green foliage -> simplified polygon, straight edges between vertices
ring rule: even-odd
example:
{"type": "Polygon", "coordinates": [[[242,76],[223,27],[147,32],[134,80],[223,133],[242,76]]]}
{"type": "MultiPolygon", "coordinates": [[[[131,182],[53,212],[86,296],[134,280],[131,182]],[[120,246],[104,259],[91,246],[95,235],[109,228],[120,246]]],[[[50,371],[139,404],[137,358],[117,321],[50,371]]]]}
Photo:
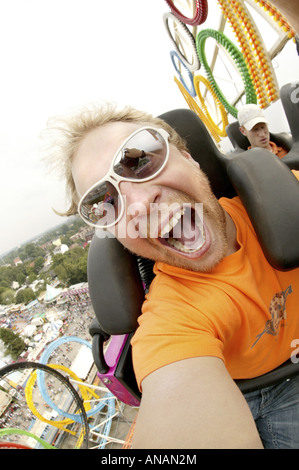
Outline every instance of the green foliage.
{"type": "Polygon", "coordinates": [[[0,328],[0,338],[3,342],[5,345],[6,349],[5,354],[7,355],[11,355],[14,360],[17,360],[20,355],[26,347],[26,345],[24,341],[19,335],[15,333],[11,330],[6,328],[0,328]]]}
{"type": "MultiPolygon", "coordinates": [[[[47,232],[40,237],[38,242],[40,245],[47,242],[59,237],[63,238],[64,237],[70,238],[73,235],[77,233],[80,228],[86,226],[82,220],[79,216],[75,216],[70,218],[66,220],[66,222],[57,227],[53,230],[47,232]]],[[[63,239],[62,243],[69,245],[67,242],[66,244],[64,239],[63,239]]]]}
{"type": "Polygon", "coordinates": [[[25,246],[21,251],[19,255],[23,262],[24,261],[28,259],[28,260],[32,260],[41,256],[43,257],[44,253],[43,249],[36,245],[32,243],[30,243],[26,245],[25,246]]]}
{"type": "Polygon", "coordinates": [[[60,281],[69,286],[73,284],[79,283],[87,281],[87,263],[88,249],[77,247],[63,254],[58,254],[53,257],[53,261],[52,268],[60,281]]]}
{"type": "Polygon", "coordinates": [[[28,288],[23,289],[18,291],[16,295],[16,303],[23,303],[27,304],[28,303],[36,298],[36,296],[32,289],[28,287],[28,288]]]}
{"type": "Polygon", "coordinates": [[[43,268],[44,264],[44,257],[42,256],[38,256],[34,261],[34,269],[33,269],[35,274],[38,274],[41,269],[43,268]]]}
{"type": "Polygon", "coordinates": [[[9,305],[15,302],[15,291],[11,289],[3,287],[0,287],[0,303],[4,305],[9,305]]]}
{"type": "MultiPolygon", "coordinates": [[[[12,288],[13,282],[18,282],[19,286],[27,286],[37,279],[47,282],[51,281],[54,272],[42,272],[45,260],[45,255],[53,250],[54,246],[49,243],[46,250],[40,247],[45,243],[50,242],[60,237],[62,243],[70,246],[72,243],[70,237],[78,232],[81,227],[86,225],[79,217],[71,217],[62,224],[47,232],[40,236],[36,242],[27,243],[3,256],[1,260],[4,263],[10,263],[10,266],[0,266],[0,304],[6,304],[28,302],[36,297],[44,287],[41,285],[39,290],[35,295],[25,289],[18,293],[18,300],[23,299],[21,302],[15,300],[16,293],[12,288]],[[24,262],[15,266],[13,260],[18,257],[24,262]]],[[[62,255],[55,255],[53,258],[53,266],[51,266],[60,281],[66,285],[87,281],[87,251],[80,248],[76,248],[62,255]]]]}
{"type": "MultiPolygon", "coordinates": [[[[27,263],[21,264],[17,266],[0,266],[0,286],[10,288],[13,282],[14,281],[18,282],[20,286],[24,285],[26,281],[27,277],[33,273],[36,275],[34,268],[31,267],[29,262],[27,263]]],[[[42,260],[44,263],[43,257],[42,260]]],[[[40,260],[39,263],[40,266],[40,260]]]]}

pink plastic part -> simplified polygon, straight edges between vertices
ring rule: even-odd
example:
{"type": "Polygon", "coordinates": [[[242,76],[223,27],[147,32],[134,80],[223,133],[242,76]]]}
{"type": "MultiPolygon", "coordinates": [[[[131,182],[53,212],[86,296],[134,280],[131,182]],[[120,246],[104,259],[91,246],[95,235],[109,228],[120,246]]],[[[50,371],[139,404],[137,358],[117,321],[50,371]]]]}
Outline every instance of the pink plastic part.
{"type": "Polygon", "coordinates": [[[98,376],[100,379],[111,392],[114,395],[121,401],[126,404],[130,406],[134,406],[139,407],[140,401],[136,397],[132,395],[128,389],[115,377],[115,373],[119,359],[127,339],[128,335],[117,335],[112,337],[105,353],[105,360],[109,368],[108,372],[104,374],[98,372],[98,376]]]}

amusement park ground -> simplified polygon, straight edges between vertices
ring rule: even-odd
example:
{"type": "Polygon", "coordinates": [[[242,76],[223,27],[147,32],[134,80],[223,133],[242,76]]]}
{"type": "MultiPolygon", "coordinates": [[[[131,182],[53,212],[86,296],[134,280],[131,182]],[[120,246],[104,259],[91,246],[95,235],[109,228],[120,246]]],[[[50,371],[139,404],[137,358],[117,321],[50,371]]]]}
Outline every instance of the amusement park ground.
{"type": "MultiPolygon", "coordinates": [[[[119,449],[130,447],[131,439],[130,435],[134,425],[134,421],[137,415],[137,409],[121,403],[121,411],[117,417],[113,419],[109,437],[114,438],[115,442],[108,443],[105,447],[107,449],[119,449]],[[116,442],[117,440],[126,442],[125,444],[116,442]]],[[[89,325],[94,316],[93,308],[90,305],[89,308],[80,314],[79,319],[75,312],[73,314],[73,320],[78,319],[75,321],[70,321],[68,326],[64,334],[66,336],[76,335],[85,338],[90,341],[90,336],[88,332],[89,325]]],[[[75,444],[74,440],[70,434],[64,442],[63,448],[73,449],[75,444]]],[[[74,358],[76,353],[76,347],[68,353],[68,359],[71,363],[74,358]]],[[[89,442],[90,449],[95,445],[92,440],[92,435],[89,442]]]]}
{"type": "MultiPolygon", "coordinates": [[[[134,425],[134,420],[137,414],[137,409],[123,404],[119,402],[115,402],[115,409],[116,415],[112,420],[110,429],[106,441],[105,449],[115,449],[130,448],[131,436],[134,425]]],[[[90,343],[91,339],[89,332],[89,326],[94,316],[93,310],[90,303],[82,308],[76,306],[67,308],[68,315],[63,327],[63,331],[60,332],[60,336],[75,337],[83,339],[90,343]]],[[[49,360],[49,363],[63,365],[71,369],[75,363],[81,344],[73,341],[71,343],[67,342],[54,350],[49,360]]],[[[7,421],[2,420],[0,427],[27,429],[27,417],[28,405],[24,402],[24,407],[18,408],[18,411],[11,411],[6,414],[7,421]]],[[[57,448],[66,449],[75,449],[78,437],[74,437],[68,433],[64,433],[63,439],[59,440],[59,444],[57,448]]],[[[105,388],[97,376],[97,370],[94,362],[86,377],[86,383],[92,384],[105,388]]],[[[48,414],[48,407],[43,409],[44,401],[40,398],[41,396],[37,391],[34,396],[39,409],[42,414],[48,414]]],[[[89,435],[89,449],[98,448],[100,438],[90,432],[89,435]]],[[[46,346],[42,340],[37,346],[35,350],[36,360],[46,346]]],[[[97,425],[103,420],[105,420],[105,416],[100,416],[101,413],[95,416],[90,424],[97,425]]],[[[105,395],[108,389],[97,392],[100,397],[105,395]]],[[[16,439],[21,439],[19,435],[16,439]]]]}

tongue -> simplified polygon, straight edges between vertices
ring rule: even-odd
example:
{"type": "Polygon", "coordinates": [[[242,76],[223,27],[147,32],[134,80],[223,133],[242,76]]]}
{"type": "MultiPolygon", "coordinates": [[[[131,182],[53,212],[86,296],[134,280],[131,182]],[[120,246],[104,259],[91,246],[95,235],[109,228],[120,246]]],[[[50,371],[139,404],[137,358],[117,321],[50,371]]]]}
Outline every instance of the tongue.
{"type": "Polygon", "coordinates": [[[178,224],[180,229],[178,232],[177,228],[179,227],[176,226],[173,231],[170,235],[181,243],[187,248],[191,249],[195,249],[201,246],[203,242],[203,236],[201,231],[197,224],[196,225],[192,217],[187,217],[189,218],[182,217],[181,224],[178,224]]]}

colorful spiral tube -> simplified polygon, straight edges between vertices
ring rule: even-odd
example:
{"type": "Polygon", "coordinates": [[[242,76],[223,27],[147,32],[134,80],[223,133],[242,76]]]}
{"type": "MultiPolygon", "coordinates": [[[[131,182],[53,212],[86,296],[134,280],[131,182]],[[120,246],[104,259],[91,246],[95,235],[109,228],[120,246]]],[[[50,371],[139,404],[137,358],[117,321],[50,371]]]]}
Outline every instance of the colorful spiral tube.
{"type": "Polygon", "coordinates": [[[263,76],[259,65],[257,62],[255,53],[250,44],[246,35],[245,31],[236,15],[231,3],[225,0],[219,0],[220,7],[224,16],[229,22],[231,26],[235,33],[236,37],[241,49],[250,74],[254,84],[259,104],[263,108],[267,107],[269,103],[266,90],[264,86],[263,80],[263,76]]]}
{"type": "Polygon", "coordinates": [[[215,93],[228,112],[234,117],[237,118],[238,110],[233,106],[230,103],[225,97],[214,78],[206,57],[205,50],[205,44],[207,39],[211,37],[221,44],[230,55],[234,61],[242,78],[245,87],[246,103],[257,103],[257,99],[254,85],[248,70],[246,63],[242,54],[236,46],[221,32],[211,29],[204,29],[198,33],[196,40],[197,50],[202,66],[205,68],[207,76],[215,93]]]}
{"type": "Polygon", "coordinates": [[[171,51],[170,54],[171,59],[174,67],[179,76],[181,83],[183,84],[190,95],[194,97],[196,96],[196,93],[193,82],[193,76],[191,72],[181,60],[180,57],[176,51],[171,51]],[[184,68],[189,78],[189,84],[187,84],[182,74],[180,69],[177,65],[176,62],[176,58],[179,62],[184,68]]]}
{"type": "MultiPolygon", "coordinates": [[[[16,434],[19,435],[23,435],[32,439],[36,440],[38,444],[40,444],[43,448],[48,449],[55,449],[55,447],[51,445],[44,440],[37,436],[25,430],[23,430],[16,428],[6,428],[0,430],[0,438],[7,435],[12,435],[16,434]]],[[[14,445],[10,442],[11,443],[6,443],[9,444],[14,445]]],[[[25,448],[30,448],[28,447],[27,447],[25,448]]]]}
{"type": "Polygon", "coordinates": [[[191,0],[192,4],[193,16],[190,18],[182,13],[174,4],[174,0],[165,0],[167,4],[175,15],[184,23],[194,26],[203,24],[206,21],[208,13],[208,0],[191,0]]]}
{"type": "Polygon", "coordinates": [[[253,0],[262,8],[272,17],[275,22],[277,22],[281,29],[287,34],[289,39],[291,39],[295,37],[296,36],[296,32],[288,22],[287,20],[280,12],[270,1],[264,0],[253,0]]]}
{"type": "Polygon", "coordinates": [[[260,106],[263,108],[267,107],[271,102],[276,101],[279,97],[279,90],[271,59],[263,42],[262,37],[249,12],[245,5],[244,0],[232,0],[229,2],[226,0],[218,0],[224,16],[229,22],[236,35],[247,64],[255,86],[260,106]]]}
{"type": "Polygon", "coordinates": [[[205,114],[209,124],[209,128],[213,130],[218,136],[223,137],[227,136],[226,132],[226,128],[229,123],[227,113],[224,107],[218,98],[211,84],[205,77],[199,75],[194,77],[194,85],[197,96],[201,104],[201,108],[205,114]],[[200,83],[203,83],[212,96],[214,100],[215,104],[219,111],[221,116],[222,125],[222,129],[215,123],[211,116],[205,103],[205,100],[200,90],[200,83]]]}
{"type": "Polygon", "coordinates": [[[178,77],[174,77],[174,80],[180,90],[188,105],[191,110],[195,112],[204,124],[205,124],[211,135],[217,143],[221,140],[218,134],[210,124],[210,123],[205,114],[199,106],[197,102],[195,100],[188,92],[181,82],[176,78],[178,77]]]}
{"type": "Polygon", "coordinates": [[[166,29],[167,33],[175,48],[179,56],[182,63],[191,71],[195,71],[200,69],[201,65],[198,58],[196,48],[195,40],[192,34],[184,23],[181,22],[174,14],[170,13],[165,13],[163,16],[164,25],[166,29]],[[189,50],[190,56],[188,59],[187,55],[186,50],[189,50]]]}

